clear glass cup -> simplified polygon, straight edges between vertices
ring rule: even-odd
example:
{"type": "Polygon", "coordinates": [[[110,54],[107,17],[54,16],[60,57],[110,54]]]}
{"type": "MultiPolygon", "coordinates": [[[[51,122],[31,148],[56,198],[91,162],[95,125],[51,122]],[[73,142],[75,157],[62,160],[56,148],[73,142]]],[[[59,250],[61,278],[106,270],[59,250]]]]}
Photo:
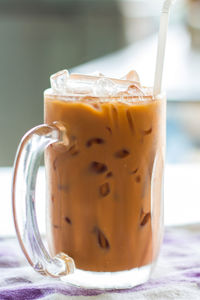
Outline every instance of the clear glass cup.
{"type": "Polygon", "coordinates": [[[19,241],[26,258],[36,271],[51,277],[58,277],[67,282],[81,287],[110,289],[117,288],[130,288],[148,280],[155,265],[158,255],[163,234],[163,183],[165,144],[166,102],[165,95],[136,97],[130,96],[109,97],[65,96],[53,93],[50,89],[45,91],[44,98],[44,124],[36,127],[31,130],[23,137],[16,156],[13,181],[13,211],[16,230],[19,241]],[[46,211],[47,227],[47,242],[49,250],[45,248],[38,229],[35,208],[35,186],[39,163],[44,151],[47,187],[47,207],[46,211]]]}

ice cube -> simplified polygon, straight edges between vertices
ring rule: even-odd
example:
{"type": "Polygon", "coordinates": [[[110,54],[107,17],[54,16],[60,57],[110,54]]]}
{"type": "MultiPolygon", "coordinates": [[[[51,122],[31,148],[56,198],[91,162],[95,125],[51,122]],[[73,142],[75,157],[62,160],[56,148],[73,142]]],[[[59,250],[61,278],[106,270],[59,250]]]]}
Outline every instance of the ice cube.
{"type": "Polygon", "coordinates": [[[121,78],[121,79],[131,81],[135,81],[139,83],[140,83],[140,79],[138,73],[134,70],[130,70],[132,71],[129,71],[126,75],[121,78]]]}
{"type": "Polygon", "coordinates": [[[139,77],[135,71],[130,71],[123,79],[109,78],[98,72],[93,73],[93,75],[73,74],[69,74],[68,70],[63,70],[58,72],[50,77],[51,85],[54,92],[65,95],[70,94],[88,95],[98,97],[102,97],[123,96],[123,94],[128,95],[141,95],[141,86],[139,81],[139,77]]]}
{"type": "Polygon", "coordinates": [[[115,94],[116,94],[117,85],[110,79],[108,78],[102,77],[104,78],[100,78],[94,83],[93,88],[94,97],[95,96],[111,96],[115,94]]]}
{"type": "Polygon", "coordinates": [[[97,97],[106,96],[113,96],[118,93],[117,92],[126,90],[127,88],[132,82],[113,78],[104,77],[104,75],[98,72],[98,76],[90,75],[75,74],[71,74],[67,84],[68,88],[68,89],[72,89],[78,93],[85,94],[92,94],[92,95],[97,97]]]}
{"type": "Polygon", "coordinates": [[[92,89],[95,84],[96,81],[99,77],[88,75],[79,74],[73,73],[72,75],[71,73],[67,84],[67,90],[69,93],[80,94],[88,95],[92,95],[92,89]]]}
{"type": "Polygon", "coordinates": [[[132,85],[130,85],[127,90],[127,92],[129,95],[133,95],[137,96],[144,95],[144,93],[142,89],[138,86],[134,84],[132,85]]]}
{"type": "Polygon", "coordinates": [[[119,90],[119,91],[116,96],[122,97],[125,96],[138,97],[142,97],[144,96],[144,92],[143,89],[136,84],[130,84],[124,88],[124,90],[117,89],[119,90]]]}
{"type": "Polygon", "coordinates": [[[54,91],[60,93],[64,93],[67,87],[67,82],[69,78],[69,74],[68,70],[63,70],[61,71],[56,73],[52,75],[51,75],[50,79],[51,87],[54,91]]]}

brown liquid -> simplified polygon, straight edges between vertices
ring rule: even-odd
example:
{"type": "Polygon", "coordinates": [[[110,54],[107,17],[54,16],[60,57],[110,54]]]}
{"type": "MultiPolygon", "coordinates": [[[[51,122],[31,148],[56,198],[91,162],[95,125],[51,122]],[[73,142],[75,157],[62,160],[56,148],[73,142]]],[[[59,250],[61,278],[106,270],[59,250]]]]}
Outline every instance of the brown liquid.
{"type": "Polygon", "coordinates": [[[51,253],[54,255],[61,251],[66,253],[74,259],[77,268],[93,271],[114,271],[127,270],[149,264],[156,259],[159,250],[161,235],[162,210],[161,202],[163,167],[163,152],[165,141],[164,127],[165,121],[165,99],[151,100],[151,97],[145,101],[124,103],[117,101],[104,103],[94,99],[90,101],[77,100],[76,102],[70,101],[63,101],[62,97],[45,95],[45,122],[50,124],[55,121],[59,121],[66,127],[70,143],[68,147],[54,144],[50,146],[46,152],[45,158],[47,169],[47,181],[49,195],[47,201],[48,206],[47,217],[48,241],[51,253]]]}

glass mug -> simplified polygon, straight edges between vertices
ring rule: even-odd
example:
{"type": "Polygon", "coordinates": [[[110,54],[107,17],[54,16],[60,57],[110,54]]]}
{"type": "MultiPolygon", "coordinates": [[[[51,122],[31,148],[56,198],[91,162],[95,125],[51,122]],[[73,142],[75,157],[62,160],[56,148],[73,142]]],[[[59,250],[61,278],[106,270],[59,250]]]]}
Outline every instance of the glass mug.
{"type": "Polygon", "coordinates": [[[90,288],[130,288],[148,280],[155,264],[158,255],[163,233],[163,180],[165,145],[166,102],[165,95],[160,95],[156,97],[149,95],[141,97],[136,96],[112,97],[92,97],[71,95],[67,96],[54,93],[49,89],[44,92],[44,125],[39,125],[28,132],[21,141],[15,161],[13,181],[13,211],[16,230],[20,245],[28,261],[37,272],[52,277],[59,277],[65,281],[78,286],[90,288]],[[37,224],[35,206],[35,185],[40,159],[45,151],[45,161],[47,188],[46,210],[47,236],[48,252],[42,241],[37,224]]]}

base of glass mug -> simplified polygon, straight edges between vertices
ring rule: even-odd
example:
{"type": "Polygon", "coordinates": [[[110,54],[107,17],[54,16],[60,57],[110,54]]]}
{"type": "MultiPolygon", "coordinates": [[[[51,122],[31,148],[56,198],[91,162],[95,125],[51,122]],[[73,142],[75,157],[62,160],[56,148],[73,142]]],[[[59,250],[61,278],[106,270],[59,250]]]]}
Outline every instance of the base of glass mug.
{"type": "Polygon", "coordinates": [[[120,289],[131,288],[141,284],[145,282],[149,279],[151,274],[154,267],[154,263],[141,267],[125,271],[113,272],[99,272],[85,271],[78,269],[75,270],[75,273],[61,278],[61,280],[73,285],[84,288],[95,289],[120,289]]]}

